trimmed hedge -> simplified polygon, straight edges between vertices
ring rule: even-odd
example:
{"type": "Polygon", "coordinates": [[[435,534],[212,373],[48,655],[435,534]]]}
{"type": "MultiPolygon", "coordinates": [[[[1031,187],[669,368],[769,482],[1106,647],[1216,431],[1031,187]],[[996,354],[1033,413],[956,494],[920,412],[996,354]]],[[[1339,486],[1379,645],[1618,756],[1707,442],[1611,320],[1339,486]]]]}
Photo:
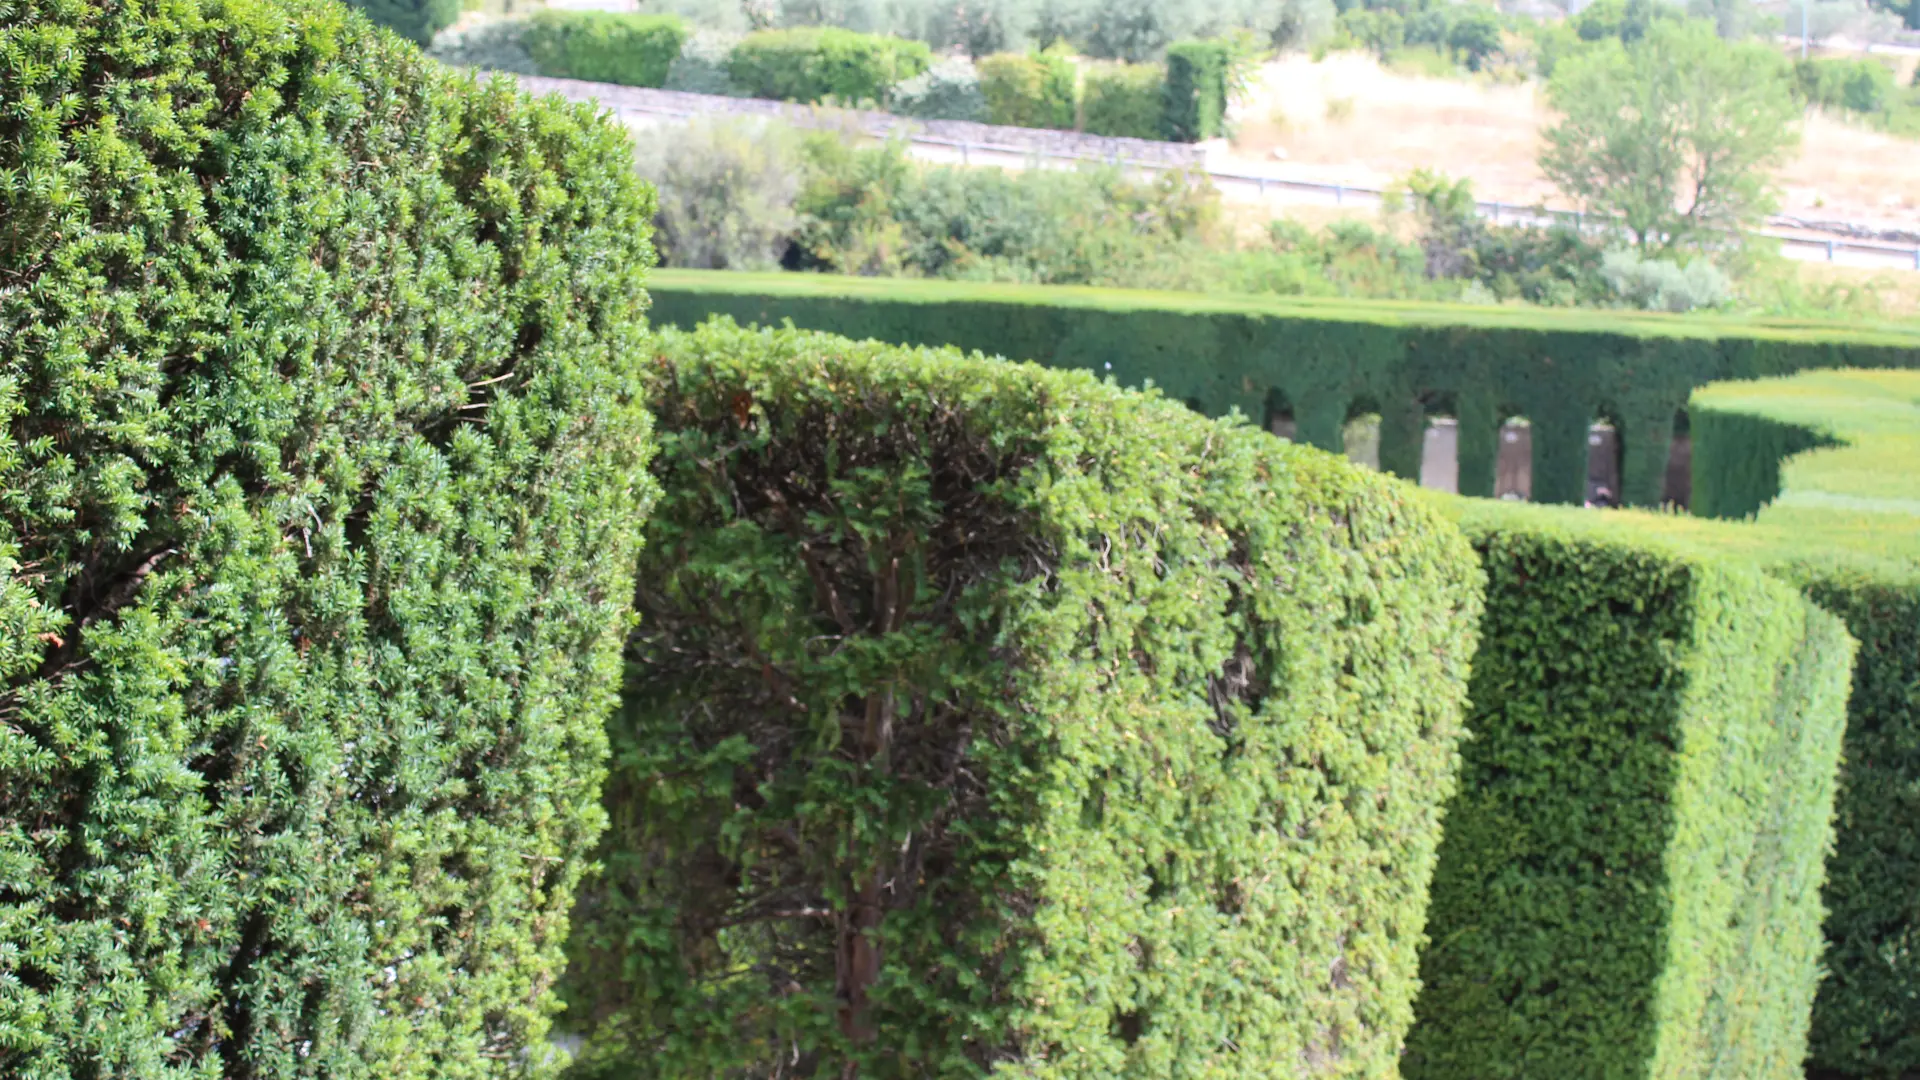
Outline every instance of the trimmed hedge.
{"type": "Polygon", "coordinates": [[[1151,64],[1099,64],[1089,68],[1085,74],[1082,103],[1082,130],[1093,134],[1160,140],[1164,135],[1166,80],[1164,67],[1151,64]]]}
{"type": "Polygon", "coordinates": [[[1920,333],[1909,327],[1862,328],[1832,324],[1606,311],[1490,309],[1394,302],[1201,296],[1137,291],[834,277],[806,274],[725,274],[671,270],[650,278],[656,321],[685,327],[716,313],[772,325],[790,317],[798,326],[904,344],[953,345],[1061,367],[1092,369],[1134,386],[1147,380],[1212,415],[1291,412],[1300,441],[1337,452],[1344,422],[1357,411],[1381,414],[1381,466],[1397,476],[1417,478],[1426,417],[1433,412],[1459,418],[1459,490],[1468,495],[1492,495],[1500,422],[1520,414],[1532,422],[1532,498],[1539,502],[1581,503],[1585,499],[1591,421],[1609,418],[1619,431],[1623,496],[1634,506],[1660,504],[1674,422],[1696,387],[1715,381],[1815,367],[1920,368],[1920,333]]]}
{"type": "Polygon", "coordinates": [[[1165,116],[1164,125],[1165,137],[1173,141],[1197,142],[1224,136],[1228,93],[1227,80],[1232,51],[1226,42],[1215,40],[1173,42],[1166,51],[1165,116]]]}
{"type": "Polygon", "coordinates": [[[1442,800],[1450,788],[1480,580],[1462,538],[1408,488],[1325,455],[1091,379],[941,350],[904,350],[788,330],[752,332],[721,323],[660,336],[653,376],[664,500],[649,526],[625,709],[616,723],[604,875],[582,899],[565,993],[589,1036],[581,1076],[814,1075],[971,1078],[992,1070],[1056,1077],[1246,1077],[1299,1061],[1351,1075],[1387,1075],[1401,1050],[1442,800]]]}
{"type": "Polygon", "coordinates": [[[1074,128],[1077,108],[1077,72],[1072,60],[1050,49],[1044,52],[995,54],[980,59],[976,64],[981,94],[986,104],[986,120],[991,124],[1042,129],[1068,130],[1074,128]]]}
{"type": "Polygon", "coordinates": [[[1822,862],[1831,845],[1834,787],[1854,644],[1839,622],[1751,563],[1666,541],[1625,515],[1599,527],[1590,513],[1458,504],[1489,579],[1459,793],[1448,806],[1421,968],[1422,990],[1402,1072],[1411,1080],[1592,1076],[1708,1077],[1741,1080],[1799,1077],[1819,968],[1822,862]]]}
{"type": "Polygon", "coordinates": [[[826,27],[755,31],[735,46],[729,61],[729,78],[745,95],[767,99],[811,103],[831,98],[847,106],[863,102],[886,103],[895,85],[929,70],[932,54],[924,42],[826,27]]]}
{"type": "Polygon", "coordinates": [[[574,888],[600,830],[605,733],[631,610],[635,530],[651,499],[649,424],[626,358],[642,341],[651,193],[633,176],[627,135],[588,110],[467,81],[342,6],[299,0],[173,0],[165,5],[16,5],[1,22],[0,239],[0,716],[0,1075],[11,1077],[472,1077],[505,1074],[545,1032],[574,888]]]}
{"type": "Polygon", "coordinates": [[[544,75],[648,88],[664,87],[671,67],[691,33],[686,23],[677,16],[548,9],[537,12],[526,24],[521,41],[544,75]]]}
{"type": "Polygon", "coordinates": [[[437,33],[449,26],[456,20],[461,9],[460,0],[346,0],[350,5],[360,9],[373,21],[422,46],[429,44],[437,33]]]}
{"type": "Polygon", "coordinates": [[[1838,809],[1838,840],[1826,887],[1829,974],[1816,1003],[1812,1044],[1813,1075],[1841,1077],[1898,1077],[1920,1069],[1920,967],[1908,944],[1920,939],[1920,842],[1912,825],[1920,816],[1920,585],[1920,396],[1920,373],[1833,371],[1705,387],[1692,397],[1695,490],[1708,492],[1707,510],[1727,516],[1758,514],[1751,532],[1770,539],[1763,554],[1782,576],[1803,586],[1818,604],[1840,616],[1862,644],[1854,680],[1838,809]]]}

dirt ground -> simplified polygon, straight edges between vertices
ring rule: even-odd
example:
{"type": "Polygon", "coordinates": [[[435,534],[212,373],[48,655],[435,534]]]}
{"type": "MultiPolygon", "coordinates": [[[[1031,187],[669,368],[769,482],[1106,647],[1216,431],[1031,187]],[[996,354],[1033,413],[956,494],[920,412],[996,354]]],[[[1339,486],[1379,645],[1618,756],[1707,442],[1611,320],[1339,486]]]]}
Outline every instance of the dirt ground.
{"type": "MultiPolygon", "coordinates": [[[[1250,99],[1235,109],[1239,132],[1219,168],[1251,168],[1299,179],[1382,188],[1418,166],[1472,178],[1478,197],[1524,205],[1561,202],[1535,164],[1541,127],[1553,118],[1538,84],[1463,78],[1422,77],[1383,69],[1370,55],[1331,53],[1318,63],[1301,54],[1267,64],[1250,99]]],[[[1814,114],[1805,123],[1801,152],[1780,174],[1781,212],[1803,217],[1920,228],[1920,140],[1900,139],[1814,114]]]]}

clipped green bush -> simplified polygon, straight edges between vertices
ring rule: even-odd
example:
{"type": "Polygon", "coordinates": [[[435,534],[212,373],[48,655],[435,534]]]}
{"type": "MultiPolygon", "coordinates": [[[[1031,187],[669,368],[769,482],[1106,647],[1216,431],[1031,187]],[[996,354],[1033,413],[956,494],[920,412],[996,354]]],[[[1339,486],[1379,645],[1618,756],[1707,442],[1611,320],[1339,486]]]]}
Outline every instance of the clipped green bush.
{"type": "Polygon", "coordinates": [[[1172,43],[1166,50],[1166,84],[1164,132],[1171,141],[1198,142],[1224,136],[1228,89],[1228,78],[1232,46],[1223,40],[1193,40],[1172,43]]]}
{"type": "Polygon", "coordinates": [[[1094,134],[1159,140],[1164,134],[1166,82],[1165,68],[1156,64],[1096,64],[1087,69],[1082,90],[1082,130],[1094,134]]]}
{"type": "Polygon", "coordinates": [[[428,45],[437,33],[455,22],[461,9],[460,0],[348,0],[349,4],[365,12],[369,19],[420,45],[428,45]]]}
{"type": "Polygon", "coordinates": [[[1827,877],[1827,975],[1816,1003],[1810,1063],[1818,1076],[1897,1077],[1920,1069],[1920,963],[1905,944],[1920,939],[1920,843],[1913,828],[1920,769],[1920,478],[1920,373],[1879,371],[1835,371],[1706,386],[1692,397],[1695,502],[1700,513],[1758,519],[1746,531],[1764,539],[1763,557],[1784,577],[1802,586],[1821,606],[1841,617],[1862,645],[1854,675],[1837,817],[1838,839],[1827,877]]]}
{"type": "Polygon", "coordinates": [[[567,1014],[589,1034],[578,1076],[859,1075],[863,1077],[1247,1077],[1304,1060],[1359,1076],[1391,1073],[1405,1024],[1441,801],[1450,787],[1479,584],[1467,545],[1409,489],[1325,455],[1092,379],[943,350],[908,350],[788,330],[749,332],[723,322],[661,335],[651,369],[662,451],[654,466],[666,496],[648,528],[625,708],[615,724],[603,877],[584,895],[572,941],[567,1014]]]}
{"type": "Polygon", "coordinates": [[[1147,380],[1212,415],[1290,412],[1300,441],[1338,452],[1343,425],[1358,410],[1382,415],[1381,467],[1397,476],[1417,477],[1427,414],[1442,409],[1458,419],[1460,492],[1491,496],[1501,421],[1517,414],[1532,421],[1532,500],[1578,504],[1585,499],[1591,422],[1604,416],[1620,433],[1622,494],[1632,505],[1659,505],[1675,420],[1695,388],[1715,381],[1812,368],[1920,368],[1920,333],[1907,326],[1875,327],[1693,315],[1559,309],[1502,309],[1344,299],[1209,297],[1188,294],[801,275],[726,275],[675,271],[650,278],[656,321],[688,327],[715,313],[772,325],[791,317],[797,326],[898,343],[949,344],[1062,367],[1090,368],[1133,386],[1147,380]]]}
{"type": "Polygon", "coordinates": [[[546,1031],[574,887],[603,824],[604,719],[615,701],[631,605],[636,529],[651,500],[649,425],[628,358],[642,348],[651,195],[632,173],[626,134],[585,107],[526,100],[502,82],[475,85],[338,4],[178,0],[160,7],[93,4],[15,6],[0,24],[0,129],[0,341],[0,1023],[0,1076],[425,1078],[506,1074],[546,1031]]]}
{"type": "Polygon", "coordinates": [[[748,96],[785,101],[813,103],[831,98],[842,104],[887,103],[894,86],[928,70],[932,54],[924,42],[826,27],[758,31],[746,36],[733,48],[728,69],[732,83],[748,96]]]}
{"type": "Polygon", "coordinates": [[[1489,579],[1480,649],[1472,666],[1470,728],[1458,793],[1448,807],[1421,968],[1422,990],[1402,1069],[1409,1080],[1491,1080],[1543,1076],[1640,1076],[1778,1080],[1800,1077],[1821,952],[1819,885],[1831,838],[1835,778],[1855,644],[1838,621],[1748,561],[1664,539],[1624,514],[1600,527],[1592,514],[1480,502],[1461,511],[1489,579]]]}
{"type": "Polygon", "coordinates": [[[993,54],[976,61],[980,91],[985,102],[987,122],[999,125],[1044,129],[1068,130],[1074,127],[1077,107],[1077,72],[1071,59],[1054,49],[1043,52],[993,54]]]}
{"type": "Polygon", "coordinates": [[[522,36],[523,44],[544,75],[658,89],[666,84],[670,70],[691,32],[679,16],[548,9],[537,12],[527,23],[522,36]]]}

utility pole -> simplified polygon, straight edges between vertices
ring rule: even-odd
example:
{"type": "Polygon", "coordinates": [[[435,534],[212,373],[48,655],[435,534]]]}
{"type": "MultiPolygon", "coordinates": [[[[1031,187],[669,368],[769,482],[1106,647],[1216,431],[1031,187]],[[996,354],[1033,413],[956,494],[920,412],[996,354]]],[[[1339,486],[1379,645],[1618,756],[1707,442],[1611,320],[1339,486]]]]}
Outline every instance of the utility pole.
{"type": "Polygon", "coordinates": [[[1809,41],[1809,22],[1808,11],[1811,0],[1802,0],[1802,61],[1808,59],[1809,41]]]}

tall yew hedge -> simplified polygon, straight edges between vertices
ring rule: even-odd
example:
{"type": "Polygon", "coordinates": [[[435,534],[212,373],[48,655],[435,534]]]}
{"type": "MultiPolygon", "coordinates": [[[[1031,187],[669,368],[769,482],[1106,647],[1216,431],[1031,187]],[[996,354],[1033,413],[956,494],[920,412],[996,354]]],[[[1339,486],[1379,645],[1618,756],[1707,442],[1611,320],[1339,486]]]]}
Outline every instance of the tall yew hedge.
{"type": "Polygon", "coordinates": [[[1856,644],[1839,621],[1751,562],[1658,535],[1658,518],[1624,515],[1598,526],[1590,513],[1478,504],[1462,512],[1488,578],[1481,644],[1473,665],[1469,729],[1458,793],[1448,806],[1421,966],[1422,990],[1402,1072],[1411,1080],[1517,1080],[1544,1076],[1798,1080],[1822,957],[1821,877],[1832,846],[1836,775],[1856,644]]]}
{"type": "Polygon", "coordinates": [[[966,355],[716,324],[662,335],[653,374],[663,500],[648,529],[625,705],[614,724],[604,876],[584,895],[570,952],[568,1021],[590,1035],[580,1075],[666,1077],[768,1075],[899,1077],[1389,1076],[1406,1027],[1442,801],[1451,787],[1480,580],[1467,544],[1409,489],[1322,454],[1074,374],[966,355]]]}
{"type": "Polygon", "coordinates": [[[582,857],[600,832],[604,734],[631,610],[636,525],[651,501],[649,426],[627,360],[640,349],[652,197],[632,175],[625,134],[583,110],[461,80],[343,6],[302,0],[24,0],[0,9],[0,768],[0,1074],[9,1077],[471,1077],[520,1071],[544,1029],[582,857]]]}

